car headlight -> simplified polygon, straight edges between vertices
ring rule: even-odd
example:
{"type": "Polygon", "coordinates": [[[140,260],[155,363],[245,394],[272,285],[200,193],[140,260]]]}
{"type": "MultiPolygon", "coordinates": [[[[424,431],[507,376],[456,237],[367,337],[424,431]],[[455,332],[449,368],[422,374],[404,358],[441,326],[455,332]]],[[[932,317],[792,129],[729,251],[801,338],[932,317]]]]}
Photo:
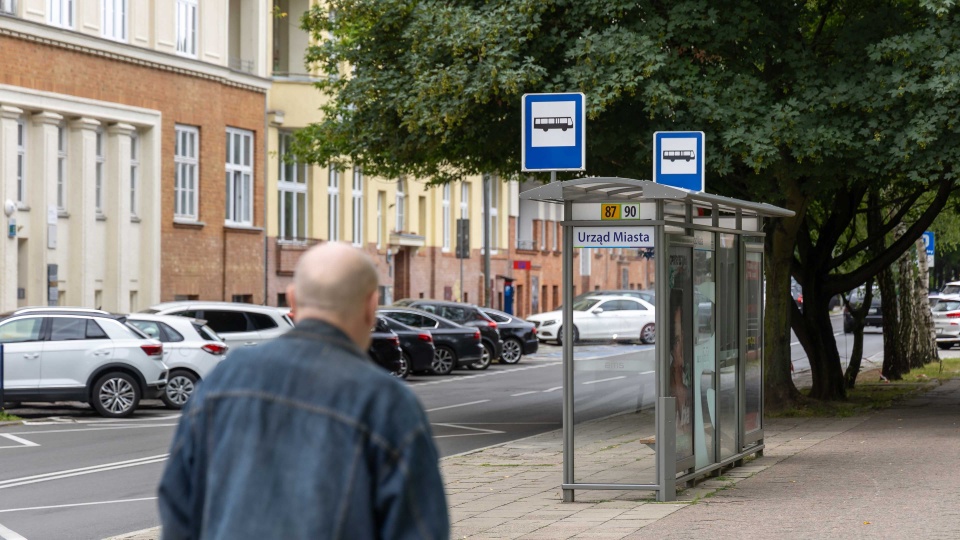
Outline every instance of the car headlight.
{"type": "Polygon", "coordinates": [[[548,321],[544,321],[541,326],[543,326],[543,327],[555,325],[557,322],[557,320],[546,320],[548,321]]]}

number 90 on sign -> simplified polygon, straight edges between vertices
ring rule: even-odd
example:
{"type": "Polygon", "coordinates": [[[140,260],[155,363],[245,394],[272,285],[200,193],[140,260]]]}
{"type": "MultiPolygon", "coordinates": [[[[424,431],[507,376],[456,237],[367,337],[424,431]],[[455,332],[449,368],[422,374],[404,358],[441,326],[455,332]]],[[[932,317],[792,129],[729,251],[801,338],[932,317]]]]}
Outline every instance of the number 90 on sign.
{"type": "Polygon", "coordinates": [[[600,205],[601,207],[601,220],[633,220],[640,219],[639,203],[604,203],[600,205]]]}

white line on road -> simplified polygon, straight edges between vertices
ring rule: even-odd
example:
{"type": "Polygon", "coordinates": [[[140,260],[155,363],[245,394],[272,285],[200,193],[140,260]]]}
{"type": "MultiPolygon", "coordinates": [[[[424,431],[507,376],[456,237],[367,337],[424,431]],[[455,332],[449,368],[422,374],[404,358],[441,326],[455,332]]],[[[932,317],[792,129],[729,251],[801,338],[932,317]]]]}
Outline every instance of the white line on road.
{"type": "Polygon", "coordinates": [[[135,502],[148,501],[152,501],[157,499],[157,497],[144,497],[146,498],[123,499],[119,500],[101,501],[82,503],[67,504],[50,506],[43,506],[8,509],[0,510],[0,513],[8,513],[15,512],[53,509],[77,507],[110,504],[135,502]]]}
{"type": "Polygon", "coordinates": [[[491,400],[481,400],[467,403],[465,403],[435,408],[426,410],[425,412],[429,413],[431,412],[448,409],[461,407],[479,404],[488,402],[491,400]]]}
{"type": "Polygon", "coordinates": [[[110,430],[140,429],[147,428],[166,427],[177,426],[176,422],[169,424],[137,425],[121,426],[99,427],[89,427],[53,430],[39,430],[24,432],[15,432],[16,435],[32,435],[58,433],[87,432],[110,430]]]}
{"type": "Polygon", "coordinates": [[[161,462],[166,460],[169,454],[164,454],[148,457],[74,469],[60,471],[0,481],[0,489],[2,489],[41,482],[83,475],[136,466],[161,462]]]}
{"type": "Polygon", "coordinates": [[[26,538],[0,524],[0,538],[7,540],[26,540],[26,538]]]}
{"type": "Polygon", "coordinates": [[[4,437],[20,444],[16,446],[4,446],[0,448],[14,448],[33,447],[40,446],[39,444],[16,436],[11,434],[0,434],[0,436],[4,437]]]}
{"type": "Polygon", "coordinates": [[[502,374],[515,373],[515,372],[554,366],[561,364],[563,362],[548,362],[546,363],[502,370],[490,371],[480,374],[464,376],[458,376],[448,377],[443,379],[426,382],[410,382],[411,386],[416,387],[431,385],[444,384],[469,380],[476,378],[494,376],[502,374]]]}
{"type": "Polygon", "coordinates": [[[604,379],[596,380],[583,382],[582,384],[586,385],[612,381],[626,378],[626,376],[617,376],[619,377],[615,377],[604,379]]]}
{"type": "Polygon", "coordinates": [[[641,372],[640,375],[646,375],[653,374],[656,372],[652,370],[650,371],[641,372]]]}
{"type": "Polygon", "coordinates": [[[557,386],[559,387],[554,387],[547,390],[544,390],[543,393],[547,393],[562,389],[562,386],[557,386]]]}
{"type": "Polygon", "coordinates": [[[532,394],[539,393],[536,391],[526,391],[528,392],[523,392],[511,395],[511,397],[517,397],[532,394]]]}

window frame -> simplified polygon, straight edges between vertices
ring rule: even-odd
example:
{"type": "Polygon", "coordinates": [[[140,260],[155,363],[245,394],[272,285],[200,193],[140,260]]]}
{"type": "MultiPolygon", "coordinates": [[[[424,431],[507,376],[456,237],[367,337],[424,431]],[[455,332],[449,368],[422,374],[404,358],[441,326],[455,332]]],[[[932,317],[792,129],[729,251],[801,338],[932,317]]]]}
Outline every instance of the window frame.
{"type": "Polygon", "coordinates": [[[199,217],[199,158],[200,132],[198,127],[178,124],[175,126],[176,140],[174,147],[175,174],[174,185],[175,194],[174,215],[175,219],[197,221],[199,217]],[[189,178],[184,177],[183,172],[189,172],[189,178]],[[193,151],[190,153],[184,153],[185,148],[193,151]]]}
{"type": "Polygon", "coordinates": [[[328,217],[328,241],[339,241],[340,237],[340,171],[335,165],[331,164],[328,170],[328,191],[327,195],[328,217]]]}
{"type": "Polygon", "coordinates": [[[47,21],[50,25],[62,28],[75,29],[76,9],[76,4],[75,0],[49,0],[47,3],[48,12],[47,21]],[[63,12],[66,11],[66,20],[63,12]]]}
{"type": "Polygon", "coordinates": [[[406,218],[406,200],[407,196],[406,189],[406,179],[402,177],[398,179],[395,197],[395,231],[399,233],[405,230],[406,218]]]}
{"type": "Polygon", "coordinates": [[[57,206],[60,211],[66,211],[68,172],[69,146],[69,131],[66,123],[61,123],[56,126],[58,130],[57,135],[58,139],[57,146],[57,206]]]}
{"type": "Polygon", "coordinates": [[[451,209],[450,204],[451,200],[451,188],[449,182],[442,187],[442,252],[451,252],[451,209]]]}
{"type": "Polygon", "coordinates": [[[176,0],[175,7],[176,51],[180,55],[197,58],[197,45],[199,0],[176,0]]]}
{"type": "Polygon", "coordinates": [[[383,247],[384,233],[383,235],[384,219],[383,214],[384,210],[386,194],[384,191],[377,191],[376,214],[376,246],[379,250],[383,247]]]}
{"type": "Polygon", "coordinates": [[[139,194],[140,174],[140,138],[139,133],[135,131],[130,136],[130,213],[131,217],[135,218],[139,216],[140,193],[139,194]]]}
{"type": "Polygon", "coordinates": [[[0,12],[9,15],[17,15],[17,0],[0,0],[0,12]]]}
{"type": "Polygon", "coordinates": [[[94,181],[95,185],[95,191],[94,202],[95,210],[98,215],[103,215],[103,201],[104,185],[105,163],[105,147],[104,132],[102,128],[98,128],[95,133],[95,177],[94,181]]]}
{"type": "Polygon", "coordinates": [[[128,42],[128,4],[127,0],[102,0],[101,5],[102,37],[115,41],[128,42]]]}
{"type": "Polygon", "coordinates": [[[225,187],[226,191],[225,204],[225,223],[229,225],[253,226],[254,205],[253,197],[254,187],[254,131],[228,127],[226,133],[225,187]]]}
{"type": "Polygon", "coordinates": [[[28,136],[27,129],[27,124],[23,118],[17,119],[17,156],[16,160],[17,168],[16,186],[17,194],[16,202],[21,206],[25,204],[27,196],[25,179],[27,174],[27,140],[28,136]]]}
{"type": "Polygon", "coordinates": [[[362,169],[358,166],[353,166],[352,196],[352,239],[353,245],[362,247],[363,243],[363,176],[362,169]]]}
{"type": "Polygon", "coordinates": [[[489,230],[489,245],[491,254],[496,254],[499,246],[499,217],[498,213],[499,179],[496,175],[489,175],[487,183],[488,195],[490,205],[488,219],[487,219],[489,230]]]}
{"type": "Polygon", "coordinates": [[[308,190],[305,166],[295,160],[291,163],[287,163],[286,157],[289,153],[289,144],[293,136],[291,132],[280,131],[279,135],[278,146],[279,161],[278,166],[278,208],[279,220],[278,225],[279,237],[284,240],[293,241],[305,241],[308,223],[309,213],[307,209],[308,197],[308,190]],[[287,222],[288,212],[292,212],[291,231],[287,231],[287,222]],[[287,208],[288,194],[292,200],[292,208],[287,208]],[[303,211],[301,216],[301,207],[303,211]]]}

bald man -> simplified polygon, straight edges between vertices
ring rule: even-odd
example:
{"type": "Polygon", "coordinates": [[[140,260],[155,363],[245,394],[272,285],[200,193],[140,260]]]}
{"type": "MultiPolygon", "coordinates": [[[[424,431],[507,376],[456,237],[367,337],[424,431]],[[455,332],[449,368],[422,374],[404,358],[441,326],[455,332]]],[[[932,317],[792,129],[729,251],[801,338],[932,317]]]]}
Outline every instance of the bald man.
{"type": "Polygon", "coordinates": [[[378,301],[377,272],[371,260],[361,251],[344,243],[327,243],[309,249],[299,261],[287,295],[296,320],[296,328],[274,341],[232,352],[197,389],[182,414],[158,492],[163,539],[412,539],[448,539],[449,521],[437,453],[424,410],[406,384],[370,361],[364,351],[368,349],[378,301]]]}

